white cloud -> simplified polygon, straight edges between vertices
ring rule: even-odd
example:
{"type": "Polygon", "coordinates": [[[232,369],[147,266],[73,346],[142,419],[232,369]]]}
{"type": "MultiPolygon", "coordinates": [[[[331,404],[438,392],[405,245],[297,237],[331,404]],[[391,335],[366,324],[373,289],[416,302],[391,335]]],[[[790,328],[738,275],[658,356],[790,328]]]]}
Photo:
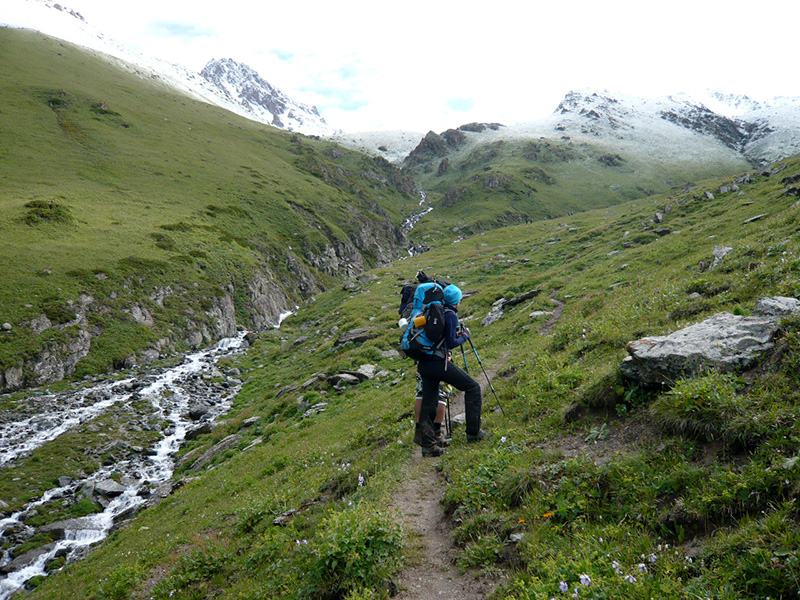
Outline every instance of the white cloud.
{"type": "Polygon", "coordinates": [[[552,2],[421,0],[388,3],[371,0],[308,0],[297,4],[242,0],[215,2],[144,0],[123,4],[99,0],[63,0],[62,4],[79,10],[91,24],[145,53],[157,55],[199,71],[210,58],[230,57],[248,64],[270,82],[300,102],[317,105],[330,125],[348,130],[393,129],[440,130],[474,120],[504,122],[534,120],[551,112],[569,89],[610,89],[644,96],[716,88],[760,98],[778,95],[800,95],[800,81],[791,74],[793,60],[795,0],[780,0],[763,11],[742,0],[675,0],[669,3],[624,0],[552,2]]]}

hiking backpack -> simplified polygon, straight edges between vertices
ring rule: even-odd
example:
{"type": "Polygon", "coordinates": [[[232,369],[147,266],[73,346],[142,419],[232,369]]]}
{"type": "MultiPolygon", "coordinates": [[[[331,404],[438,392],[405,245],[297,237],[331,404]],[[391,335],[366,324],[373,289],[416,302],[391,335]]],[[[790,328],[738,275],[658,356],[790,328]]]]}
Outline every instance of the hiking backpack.
{"type": "Polygon", "coordinates": [[[418,360],[434,356],[445,358],[447,353],[444,347],[445,315],[443,287],[434,282],[429,282],[418,285],[414,293],[411,316],[411,320],[401,339],[401,348],[405,355],[413,359],[418,360]]]}

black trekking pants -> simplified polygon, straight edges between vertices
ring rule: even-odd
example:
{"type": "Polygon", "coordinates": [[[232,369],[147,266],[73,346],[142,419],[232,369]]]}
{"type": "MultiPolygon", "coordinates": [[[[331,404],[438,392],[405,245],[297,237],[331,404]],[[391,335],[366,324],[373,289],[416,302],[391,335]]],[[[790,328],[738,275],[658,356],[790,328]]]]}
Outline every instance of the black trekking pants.
{"type": "Polygon", "coordinates": [[[466,430],[467,436],[477,434],[481,426],[481,417],[482,397],[480,385],[468,373],[451,362],[440,360],[418,361],[418,372],[422,380],[422,397],[420,415],[420,426],[424,437],[428,431],[434,430],[431,415],[435,413],[439,399],[439,383],[443,381],[464,392],[466,424],[466,430]]]}

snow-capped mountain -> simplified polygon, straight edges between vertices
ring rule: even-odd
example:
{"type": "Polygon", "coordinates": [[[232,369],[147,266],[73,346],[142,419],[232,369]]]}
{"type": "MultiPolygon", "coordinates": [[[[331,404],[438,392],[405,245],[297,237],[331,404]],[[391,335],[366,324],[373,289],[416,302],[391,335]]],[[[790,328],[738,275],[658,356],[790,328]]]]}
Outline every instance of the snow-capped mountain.
{"type": "Polygon", "coordinates": [[[78,12],[54,0],[3,0],[3,9],[0,13],[0,25],[35,30],[104,54],[118,66],[150,80],[160,81],[190,96],[222,107],[250,119],[308,135],[334,135],[337,131],[326,123],[315,108],[295,101],[270,84],[250,68],[230,60],[209,62],[201,75],[182,66],[154,57],[144,55],[109,38],[93,26],[78,12]]]}
{"type": "Polygon", "coordinates": [[[210,84],[217,94],[225,99],[227,105],[234,105],[238,113],[258,121],[269,123],[280,128],[309,134],[330,135],[336,133],[319,114],[317,108],[296,102],[265,80],[254,70],[248,66],[229,58],[209,61],[200,74],[210,84]]]}
{"type": "Polygon", "coordinates": [[[663,135],[670,139],[649,139],[656,147],[684,137],[682,131],[662,127],[665,121],[685,131],[694,132],[709,142],[720,144],[752,161],[763,163],[774,161],[800,152],[800,98],[775,98],[760,103],[746,96],[711,92],[700,97],[682,94],[656,99],[646,99],[614,94],[569,92],[550,119],[556,118],[555,130],[576,133],[596,137],[606,136],[619,139],[637,139],[645,132],[663,135]]]}

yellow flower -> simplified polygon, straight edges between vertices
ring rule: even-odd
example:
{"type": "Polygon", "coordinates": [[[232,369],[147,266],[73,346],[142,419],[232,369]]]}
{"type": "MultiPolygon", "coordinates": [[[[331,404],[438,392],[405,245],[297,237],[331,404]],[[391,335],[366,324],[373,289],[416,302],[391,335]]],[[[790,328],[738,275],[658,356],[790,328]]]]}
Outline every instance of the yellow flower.
{"type": "Polygon", "coordinates": [[[543,518],[549,518],[553,516],[555,514],[551,512],[547,512],[542,515],[543,518]]]}

